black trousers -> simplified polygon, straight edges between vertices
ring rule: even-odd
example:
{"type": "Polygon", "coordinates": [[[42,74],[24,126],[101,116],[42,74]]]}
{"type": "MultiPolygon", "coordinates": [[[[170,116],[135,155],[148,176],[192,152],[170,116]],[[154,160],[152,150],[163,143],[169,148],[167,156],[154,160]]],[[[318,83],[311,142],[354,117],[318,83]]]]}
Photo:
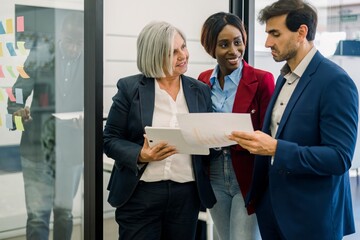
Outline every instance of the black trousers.
{"type": "Polygon", "coordinates": [[[138,185],[133,195],[126,204],[116,209],[115,216],[117,222],[119,226],[119,239],[124,240],[188,240],[195,239],[195,235],[200,205],[197,188],[195,182],[181,183],[177,183],[172,181],[146,182],[141,181],[138,185]]]}

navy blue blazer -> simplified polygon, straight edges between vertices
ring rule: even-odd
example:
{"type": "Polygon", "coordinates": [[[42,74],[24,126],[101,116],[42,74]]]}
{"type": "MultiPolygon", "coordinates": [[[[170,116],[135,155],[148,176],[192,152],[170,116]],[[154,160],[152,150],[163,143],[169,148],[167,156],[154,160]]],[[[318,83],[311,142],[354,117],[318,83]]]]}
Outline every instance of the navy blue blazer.
{"type": "MultiPolygon", "coordinates": [[[[110,110],[104,131],[104,151],[107,156],[115,160],[115,162],[108,185],[109,194],[108,201],[113,207],[119,207],[126,203],[132,195],[147,165],[139,169],[137,163],[140,152],[143,145],[144,139],[143,135],[145,126],[152,126],[155,96],[155,86],[153,78],[148,78],[141,74],[120,79],[117,84],[118,92],[113,98],[113,103],[110,110]]],[[[181,76],[183,89],[188,108],[190,113],[201,112],[212,112],[212,107],[210,94],[210,88],[205,84],[195,79],[183,75],[181,76]]],[[[216,200],[210,182],[206,168],[208,164],[206,158],[198,155],[192,155],[193,168],[198,190],[200,200],[205,207],[210,208],[215,204],[216,200]]]]}
{"type": "MultiPolygon", "coordinates": [[[[279,225],[286,239],[298,240],[338,239],[342,239],[343,236],[355,232],[348,170],[350,169],[357,136],[358,112],[358,94],[356,86],[350,77],[338,66],[317,52],[301,77],[286,107],[275,137],[278,141],[273,165],[270,164],[271,157],[265,156],[256,156],[253,183],[246,202],[255,201],[260,198],[268,186],[272,207],[279,225]]],[[[285,81],[281,75],[277,81],[275,91],[268,107],[263,126],[263,131],[270,134],[271,111],[285,81]]]]}

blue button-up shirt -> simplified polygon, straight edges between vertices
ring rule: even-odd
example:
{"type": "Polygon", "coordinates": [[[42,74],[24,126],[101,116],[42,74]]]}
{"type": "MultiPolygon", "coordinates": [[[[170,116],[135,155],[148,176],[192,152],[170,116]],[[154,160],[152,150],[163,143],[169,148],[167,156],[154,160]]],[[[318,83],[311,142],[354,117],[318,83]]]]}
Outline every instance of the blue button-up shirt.
{"type": "Polygon", "coordinates": [[[240,66],[229,75],[225,76],[224,81],[224,89],[221,88],[217,77],[219,72],[219,66],[217,65],[214,69],[210,78],[210,82],[212,87],[212,92],[211,96],[213,109],[214,112],[232,112],[234,102],[236,94],[237,89],[242,75],[242,71],[243,65],[241,61],[240,66]]]}

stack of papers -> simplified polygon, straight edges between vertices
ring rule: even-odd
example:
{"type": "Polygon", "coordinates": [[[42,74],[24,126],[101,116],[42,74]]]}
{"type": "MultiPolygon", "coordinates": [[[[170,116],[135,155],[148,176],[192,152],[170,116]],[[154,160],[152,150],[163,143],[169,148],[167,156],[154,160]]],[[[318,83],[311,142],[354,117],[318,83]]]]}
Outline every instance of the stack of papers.
{"type": "Polygon", "coordinates": [[[231,134],[232,131],[239,131],[252,132],[253,130],[250,114],[246,113],[191,113],[187,114],[178,114],[177,116],[179,127],[177,128],[163,127],[145,127],[146,134],[149,141],[149,145],[152,146],[160,142],[166,142],[170,145],[176,146],[179,153],[205,155],[209,154],[209,148],[216,148],[228,146],[236,144],[236,142],[229,140],[227,136],[231,134]]]}

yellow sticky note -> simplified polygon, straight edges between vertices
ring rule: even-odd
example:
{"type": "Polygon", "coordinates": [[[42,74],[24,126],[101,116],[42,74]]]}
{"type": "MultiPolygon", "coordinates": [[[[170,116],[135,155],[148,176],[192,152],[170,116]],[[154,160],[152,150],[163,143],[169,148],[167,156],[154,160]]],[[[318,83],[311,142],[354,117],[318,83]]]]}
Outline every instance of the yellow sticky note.
{"type": "Polygon", "coordinates": [[[2,65],[0,65],[0,78],[5,78],[5,76],[2,69],[2,65]]]}
{"type": "Polygon", "coordinates": [[[2,42],[0,42],[0,57],[4,56],[3,55],[3,51],[2,42]]]}
{"type": "Polygon", "coordinates": [[[21,55],[26,55],[25,42],[23,41],[18,41],[17,44],[17,46],[21,55]]]}
{"type": "Polygon", "coordinates": [[[13,20],[11,19],[7,19],[6,22],[6,33],[9,34],[13,33],[13,20]]]}
{"type": "Polygon", "coordinates": [[[27,78],[31,78],[29,76],[25,71],[23,66],[17,66],[17,68],[16,66],[17,70],[19,73],[21,77],[26,79],[27,78]]]}
{"type": "Polygon", "coordinates": [[[1,88],[0,89],[0,102],[3,102],[4,100],[4,96],[2,92],[3,92],[1,88]]]}
{"type": "Polygon", "coordinates": [[[20,116],[14,116],[15,120],[16,129],[20,131],[24,131],[24,128],[22,122],[22,117],[20,116]]]}

